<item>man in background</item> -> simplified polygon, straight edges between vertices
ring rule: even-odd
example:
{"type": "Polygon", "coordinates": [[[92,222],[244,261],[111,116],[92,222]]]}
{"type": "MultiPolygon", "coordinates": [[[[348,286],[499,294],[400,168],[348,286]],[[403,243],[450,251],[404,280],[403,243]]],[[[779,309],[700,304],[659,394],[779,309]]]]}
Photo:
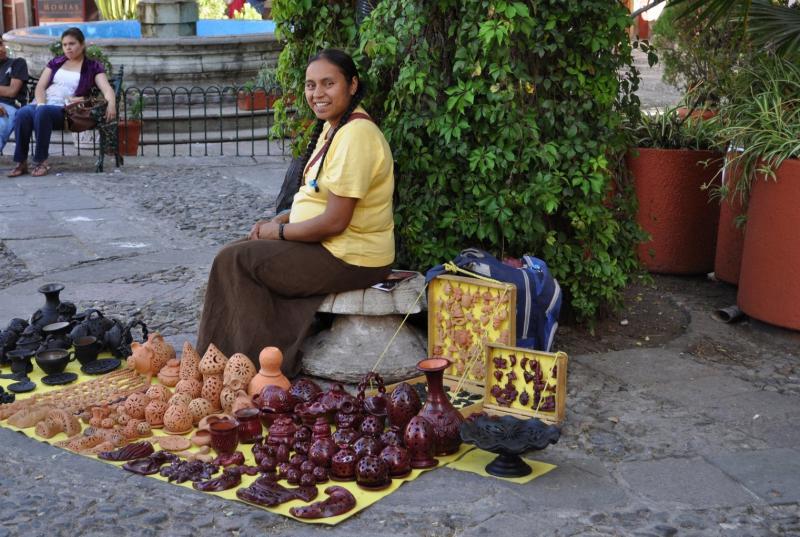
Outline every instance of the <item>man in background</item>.
{"type": "Polygon", "coordinates": [[[14,118],[19,107],[27,102],[27,92],[28,70],[26,61],[21,58],[9,58],[7,49],[4,42],[0,38],[0,153],[3,150],[13,129],[14,123],[14,118]]]}

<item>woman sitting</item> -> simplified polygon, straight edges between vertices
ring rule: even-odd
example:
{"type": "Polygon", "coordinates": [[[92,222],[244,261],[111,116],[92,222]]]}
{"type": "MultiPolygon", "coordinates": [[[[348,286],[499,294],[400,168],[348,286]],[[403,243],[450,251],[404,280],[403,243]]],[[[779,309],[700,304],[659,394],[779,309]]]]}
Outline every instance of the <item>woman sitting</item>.
{"type": "Polygon", "coordinates": [[[35,88],[35,99],[33,103],[22,108],[16,114],[14,127],[16,143],[14,161],[18,164],[7,176],[14,177],[28,173],[28,165],[27,161],[31,136],[35,131],[36,139],[34,157],[34,166],[31,172],[32,176],[45,176],[51,168],[47,162],[52,130],[64,130],[65,116],[64,109],[66,104],[83,100],[88,97],[95,87],[99,88],[108,103],[105,116],[107,121],[113,121],[116,116],[115,93],[108,80],[102,62],[85,57],[85,37],[79,28],[66,29],[61,36],[61,44],[64,54],[51,60],[44,69],[35,88]]]}
{"type": "Polygon", "coordinates": [[[254,224],[248,238],[229,244],[218,253],[211,268],[198,337],[198,349],[201,354],[213,342],[225,354],[244,353],[256,363],[260,350],[266,346],[278,346],[284,354],[283,373],[294,377],[300,370],[298,350],[312,322],[315,313],[327,294],[368,287],[382,280],[389,272],[394,259],[394,233],[392,199],[394,187],[393,161],[390,149],[380,130],[358,104],[365,92],[352,58],[339,50],[324,50],[310,60],[306,70],[305,99],[318,119],[306,153],[302,183],[293,201],[291,212],[254,224]]]}

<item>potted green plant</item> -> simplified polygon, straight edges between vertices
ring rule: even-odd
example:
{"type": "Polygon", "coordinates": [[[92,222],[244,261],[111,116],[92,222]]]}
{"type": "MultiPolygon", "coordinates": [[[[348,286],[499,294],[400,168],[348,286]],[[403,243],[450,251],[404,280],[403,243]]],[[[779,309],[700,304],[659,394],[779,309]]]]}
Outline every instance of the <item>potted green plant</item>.
{"type": "Polygon", "coordinates": [[[257,86],[266,90],[267,98],[267,108],[272,108],[275,102],[279,98],[280,90],[280,86],[277,77],[276,66],[265,64],[259,71],[256,77],[256,84],[257,86]]]}
{"type": "Polygon", "coordinates": [[[142,128],[142,118],[144,107],[144,99],[140,94],[123,111],[123,115],[118,122],[118,141],[120,153],[127,156],[136,156],[138,152],[142,128]]]}
{"type": "Polygon", "coordinates": [[[651,272],[674,274],[692,274],[709,272],[713,267],[719,206],[709,202],[709,193],[705,188],[721,170],[722,154],[716,150],[715,134],[717,129],[717,119],[700,121],[690,118],[680,118],[675,107],[652,115],[642,114],[639,124],[633,127],[637,146],[627,157],[628,167],[632,174],[638,203],[637,222],[650,236],[650,240],[638,246],[639,261],[651,272]]]}
{"type": "Polygon", "coordinates": [[[732,100],[719,111],[723,126],[720,132],[721,138],[732,147],[741,148],[739,155],[730,161],[728,167],[737,169],[740,176],[733,192],[746,204],[746,232],[744,236],[737,302],[742,310],[754,318],[796,330],[800,329],[800,280],[797,276],[797,269],[800,265],[800,243],[797,239],[800,226],[800,98],[800,69],[796,59],[766,53],[736,75],[732,100]]]}

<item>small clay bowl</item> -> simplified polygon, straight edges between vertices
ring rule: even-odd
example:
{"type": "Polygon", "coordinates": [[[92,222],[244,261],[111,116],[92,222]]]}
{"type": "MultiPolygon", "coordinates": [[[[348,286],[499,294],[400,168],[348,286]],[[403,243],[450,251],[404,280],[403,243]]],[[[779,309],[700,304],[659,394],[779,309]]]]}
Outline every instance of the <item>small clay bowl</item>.
{"type": "Polygon", "coordinates": [[[69,362],[74,359],[74,354],[64,349],[51,349],[37,352],[35,360],[38,366],[48,375],[55,375],[63,372],[69,362]]]}

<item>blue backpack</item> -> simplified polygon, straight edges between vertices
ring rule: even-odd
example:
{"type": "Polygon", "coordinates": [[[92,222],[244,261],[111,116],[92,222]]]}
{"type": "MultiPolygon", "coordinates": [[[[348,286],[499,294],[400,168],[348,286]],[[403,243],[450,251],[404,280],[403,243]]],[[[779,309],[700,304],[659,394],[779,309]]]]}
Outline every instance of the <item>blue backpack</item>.
{"type": "MultiPolygon", "coordinates": [[[[470,248],[462,251],[453,261],[456,266],[470,272],[515,285],[517,289],[517,309],[516,322],[517,346],[550,352],[558,324],[558,318],[562,302],[562,296],[559,284],[552,276],[545,262],[527,254],[522,258],[523,268],[516,268],[505,264],[487,252],[476,248],[470,248]]],[[[444,265],[438,265],[426,271],[426,282],[445,272],[444,265]]]]}

